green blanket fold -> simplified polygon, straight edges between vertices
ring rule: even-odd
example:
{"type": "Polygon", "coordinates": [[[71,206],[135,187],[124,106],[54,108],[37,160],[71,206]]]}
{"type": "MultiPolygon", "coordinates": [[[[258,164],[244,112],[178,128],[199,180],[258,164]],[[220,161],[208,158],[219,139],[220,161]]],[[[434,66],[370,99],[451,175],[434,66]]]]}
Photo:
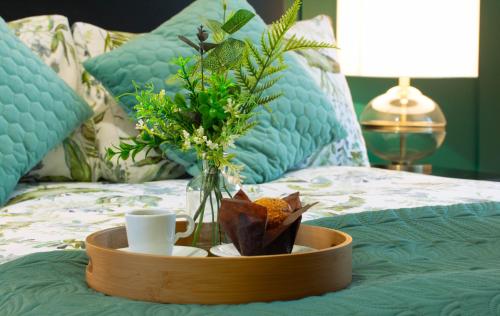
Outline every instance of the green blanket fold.
{"type": "Polygon", "coordinates": [[[352,235],[354,239],[353,256],[353,283],[346,290],[317,297],[310,297],[295,301],[283,302],[208,306],[192,305],[154,304],[106,296],[87,288],[84,277],[87,260],[85,253],[77,251],[63,251],[33,254],[0,266],[0,315],[495,315],[500,315],[500,203],[491,203],[416,208],[362,213],[321,219],[308,223],[321,226],[340,229],[352,235]]]}

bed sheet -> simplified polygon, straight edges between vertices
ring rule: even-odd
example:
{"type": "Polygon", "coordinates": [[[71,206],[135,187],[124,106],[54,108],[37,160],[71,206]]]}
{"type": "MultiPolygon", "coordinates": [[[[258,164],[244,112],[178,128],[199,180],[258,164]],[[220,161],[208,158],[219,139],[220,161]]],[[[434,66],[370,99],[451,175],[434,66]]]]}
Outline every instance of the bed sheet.
{"type": "MultiPolygon", "coordinates": [[[[124,213],[139,208],[160,208],[169,209],[180,213],[184,212],[186,184],[188,180],[169,180],[137,184],[82,183],[62,183],[20,184],[15,191],[7,205],[0,209],[0,264],[27,254],[60,249],[83,249],[85,237],[95,231],[124,224],[124,213]]],[[[281,196],[300,190],[304,203],[319,202],[316,206],[305,214],[303,221],[345,214],[403,208],[411,208],[429,206],[478,203],[490,201],[500,201],[500,183],[483,181],[463,180],[360,167],[322,167],[310,168],[288,173],[279,180],[260,185],[244,186],[245,191],[253,198],[264,196],[281,196]]]]}

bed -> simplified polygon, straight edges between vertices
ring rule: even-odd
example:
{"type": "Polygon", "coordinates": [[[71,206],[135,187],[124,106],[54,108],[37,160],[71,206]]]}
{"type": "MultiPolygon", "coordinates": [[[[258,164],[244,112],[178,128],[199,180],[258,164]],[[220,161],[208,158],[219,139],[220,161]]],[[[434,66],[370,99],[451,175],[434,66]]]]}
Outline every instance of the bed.
{"type": "MultiPolygon", "coordinates": [[[[7,205],[0,209],[0,223],[2,230],[0,237],[0,263],[4,263],[31,253],[64,249],[68,250],[84,248],[84,238],[92,232],[115,226],[123,225],[125,212],[137,208],[169,208],[181,212],[185,206],[185,191],[188,180],[169,180],[137,184],[81,183],[56,183],[20,184],[7,205]]],[[[300,191],[305,203],[320,202],[303,216],[305,221],[346,214],[381,211],[381,210],[462,204],[467,205],[492,201],[500,202],[500,183],[482,181],[464,180],[429,176],[371,168],[351,167],[323,167],[311,168],[289,173],[280,179],[270,183],[244,187],[251,197],[278,196],[300,191]]]]}
{"type": "Polygon", "coordinates": [[[333,314],[386,315],[429,315],[462,313],[468,315],[497,315],[500,310],[500,247],[498,242],[500,231],[500,183],[454,179],[359,167],[322,167],[307,169],[289,173],[277,181],[244,188],[254,196],[285,194],[299,190],[306,202],[319,201],[319,205],[307,213],[304,219],[307,223],[346,231],[353,236],[353,283],[348,289],[335,293],[288,302],[260,303],[230,306],[167,305],[138,302],[102,295],[88,288],[84,280],[84,271],[88,260],[83,250],[85,236],[94,231],[123,224],[125,211],[139,207],[183,207],[187,180],[171,180],[138,184],[62,183],[20,184],[10,202],[0,210],[0,283],[0,310],[6,315],[87,315],[164,315],[261,315],[329,315],[333,314]]]}
{"type": "MultiPolygon", "coordinates": [[[[187,179],[159,181],[136,184],[125,184],[73,182],[20,183],[7,204],[0,209],[0,315],[153,315],[331,315],[335,314],[358,315],[500,315],[500,183],[446,178],[363,167],[331,167],[312,167],[287,173],[277,181],[244,187],[251,197],[285,195],[299,190],[305,202],[320,202],[306,213],[303,220],[310,224],[344,230],[353,236],[353,283],[348,289],[339,292],[287,302],[259,303],[231,306],[166,305],[138,302],[99,294],[87,287],[84,278],[84,269],[87,262],[84,239],[93,231],[123,225],[125,212],[137,208],[167,208],[181,212],[184,208],[187,179]]],[[[65,6],[58,0],[24,0],[0,4],[0,12],[7,20],[50,12],[66,15],[73,21],[82,20],[113,29],[136,32],[148,30],[178,11],[189,1],[152,1],[141,19],[113,19],[92,12],[108,12],[111,2],[95,1],[65,6]],[[161,11],[163,15],[152,14],[161,11]]],[[[272,7],[264,1],[251,1],[270,21],[281,13],[283,3],[275,0],[272,7]]],[[[135,6],[135,1],[120,1],[124,12],[135,6]]]]}

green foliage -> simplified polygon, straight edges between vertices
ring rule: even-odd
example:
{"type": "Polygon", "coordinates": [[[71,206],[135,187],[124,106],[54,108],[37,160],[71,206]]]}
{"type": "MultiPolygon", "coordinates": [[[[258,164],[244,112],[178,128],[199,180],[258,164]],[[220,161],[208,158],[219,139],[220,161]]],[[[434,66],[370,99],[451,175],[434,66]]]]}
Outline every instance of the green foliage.
{"type": "Polygon", "coordinates": [[[228,70],[233,69],[239,65],[243,56],[245,52],[245,42],[236,39],[230,38],[221,43],[211,51],[207,58],[204,60],[204,64],[207,70],[220,73],[228,70]]]}
{"type": "Polygon", "coordinates": [[[65,155],[65,159],[66,163],[69,167],[72,179],[78,181],[84,182],[88,182],[92,181],[91,172],[91,167],[87,163],[83,153],[75,143],[72,139],[69,138],[63,141],[63,146],[65,155]]]}
{"type": "MultiPolygon", "coordinates": [[[[62,24],[58,24],[53,31],[54,33],[51,43],[50,50],[51,48],[51,52],[55,52],[59,46],[59,44],[62,44],[64,55],[67,62],[69,63],[69,58],[68,53],[69,49],[64,37],[64,31],[68,31],[68,27],[66,25],[62,24]]],[[[53,20],[49,20],[52,25],[49,25],[49,29],[51,29],[53,24],[53,20]]],[[[73,57],[75,57],[75,55],[74,51],[70,52],[72,53],[73,57]]]]}
{"type": "Polygon", "coordinates": [[[284,51],[290,51],[309,48],[313,48],[317,49],[322,48],[333,48],[332,44],[331,44],[324,42],[318,42],[313,40],[309,40],[302,37],[297,38],[297,36],[296,35],[292,35],[292,37],[287,40],[284,49],[284,51]]]}
{"type": "Polygon", "coordinates": [[[240,68],[236,73],[237,80],[248,96],[248,100],[245,107],[248,111],[252,111],[256,106],[262,105],[266,105],[280,97],[281,93],[275,93],[270,95],[266,95],[266,91],[275,85],[282,78],[278,74],[287,68],[283,60],[283,55],[285,52],[302,49],[334,48],[335,46],[331,44],[309,40],[302,37],[292,36],[289,40],[285,39],[285,35],[295,23],[301,4],[301,0],[296,0],[293,4],[278,21],[272,23],[268,30],[261,35],[260,43],[260,47],[248,40],[246,41],[247,51],[240,68]]]}
{"type": "MultiPolygon", "coordinates": [[[[218,206],[222,198],[217,169],[224,169],[236,180],[241,167],[232,163],[234,155],[226,153],[237,138],[249,131],[256,123],[252,118],[257,107],[262,106],[269,108],[269,104],[283,96],[281,91],[268,92],[282,77],[281,72],[287,68],[282,55],[288,51],[307,48],[326,48],[332,45],[295,37],[285,40],[285,34],[294,24],[301,4],[300,0],[296,0],[291,8],[262,35],[258,44],[254,43],[249,40],[243,41],[231,37],[254,17],[254,13],[246,10],[238,10],[226,19],[226,4],[223,0],[223,21],[208,20],[206,24],[213,34],[212,42],[208,42],[209,36],[203,25],[197,28],[197,43],[180,34],[179,39],[197,52],[194,58],[179,57],[174,62],[178,67],[176,79],[182,83],[183,89],[170,98],[164,90],[157,92],[151,84],[143,88],[135,86],[136,92],[128,94],[134,96],[137,102],[135,107],[138,124],[139,136],[120,143],[118,146],[107,150],[108,159],[116,156],[120,159],[134,159],[138,153],[145,150],[147,155],[150,150],[171,149],[194,150],[199,159],[207,161],[210,170],[204,178],[200,204],[194,216],[199,222],[194,233],[193,242],[196,246],[204,216],[205,206],[208,202],[212,207],[212,222],[214,220],[213,194],[218,206]]],[[[218,243],[218,221],[213,227],[213,242],[218,243]]],[[[136,164],[148,164],[148,157],[136,164]]]]}
{"type": "Polygon", "coordinates": [[[205,23],[207,27],[211,30],[212,34],[212,40],[216,43],[220,43],[224,40],[226,32],[222,29],[222,23],[218,21],[209,19],[205,23]]]}
{"type": "Polygon", "coordinates": [[[221,26],[222,30],[229,34],[233,34],[236,32],[248,23],[255,15],[254,13],[247,10],[241,9],[240,9],[226,22],[221,26]]]}
{"type": "Polygon", "coordinates": [[[333,45],[294,36],[286,40],[285,36],[295,22],[302,1],[297,0],[287,12],[261,35],[259,44],[248,40],[242,41],[231,37],[255,16],[251,11],[239,10],[229,15],[226,21],[226,5],[223,1],[224,17],[222,21],[208,20],[204,22],[213,35],[208,43],[209,35],[203,26],[198,27],[197,34],[198,42],[194,42],[182,35],[178,38],[196,51],[195,58],[178,57],[174,62],[179,68],[176,79],[182,82],[183,89],[172,98],[166,95],[164,91],[155,91],[153,86],[137,87],[133,95],[137,101],[135,108],[138,121],[139,136],[121,143],[118,147],[108,149],[108,158],[117,156],[121,159],[133,159],[141,151],[155,149],[165,146],[187,150],[195,150],[199,159],[208,160],[211,165],[219,168],[228,167],[230,172],[237,176],[239,168],[231,163],[232,156],[225,154],[236,138],[244,134],[256,124],[255,120],[251,120],[258,106],[265,106],[283,96],[280,91],[267,92],[282,78],[281,72],[287,68],[283,56],[288,51],[310,48],[331,48],[333,45]]]}

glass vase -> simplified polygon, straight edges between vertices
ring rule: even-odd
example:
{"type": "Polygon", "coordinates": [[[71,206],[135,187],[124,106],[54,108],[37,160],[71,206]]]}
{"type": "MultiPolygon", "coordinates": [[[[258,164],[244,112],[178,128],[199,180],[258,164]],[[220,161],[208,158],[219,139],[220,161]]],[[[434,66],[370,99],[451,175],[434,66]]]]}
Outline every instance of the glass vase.
{"type": "Polygon", "coordinates": [[[197,222],[193,237],[193,245],[197,244],[200,237],[201,228],[204,223],[212,223],[212,232],[211,241],[212,245],[220,244],[223,239],[219,228],[218,213],[222,198],[230,198],[240,189],[239,185],[217,166],[213,163],[209,161],[203,161],[202,166],[202,170],[199,175],[194,177],[188,182],[186,190],[186,206],[188,214],[197,222]]]}

